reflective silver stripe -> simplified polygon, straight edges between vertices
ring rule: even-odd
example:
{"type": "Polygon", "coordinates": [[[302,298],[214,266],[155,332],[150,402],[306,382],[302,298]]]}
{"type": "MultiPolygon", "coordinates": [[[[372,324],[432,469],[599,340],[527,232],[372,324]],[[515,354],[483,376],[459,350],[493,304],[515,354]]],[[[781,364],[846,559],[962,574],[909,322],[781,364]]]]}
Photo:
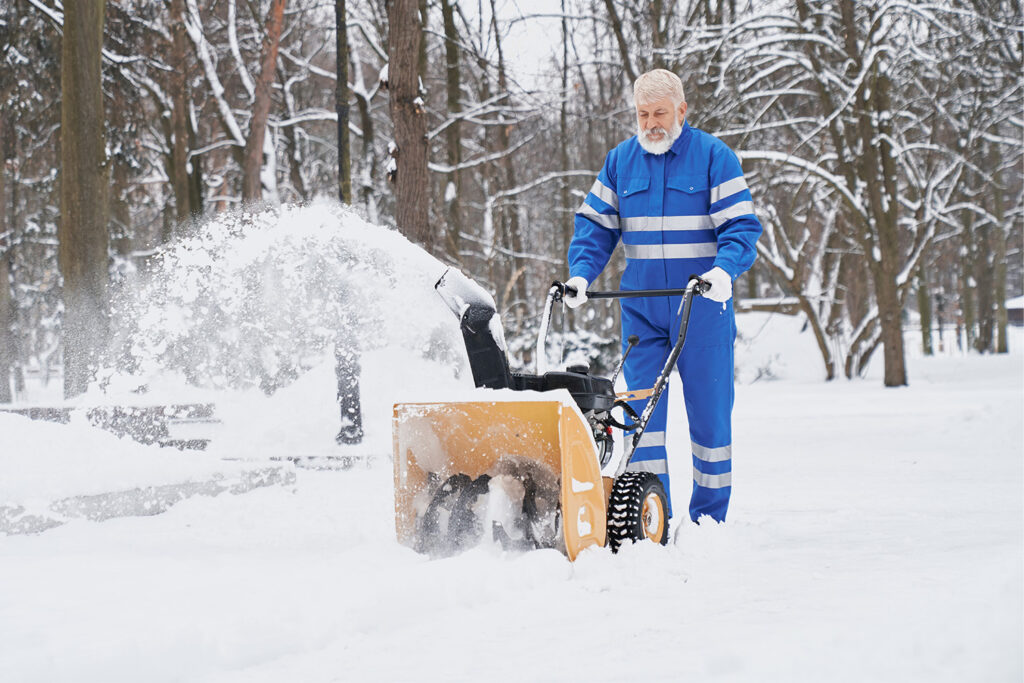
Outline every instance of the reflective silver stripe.
{"type": "Polygon", "coordinates": [[[716,228],[733,218],[754,213],[753,203],[750,201],[743,201],[712,214],[712,218],[716,228]]]}
{"type": "Polygon", "coordinates": [[[617,211],[619,207],[619,202],[617,194],[612,190],[606,186],[598,179],[594,183],[589,192],[594,195],[612,207],[617,211]]]}
{"type": "Polygon", "coordinates": [[[658,459],[656,460],[648,460],[640,461],[632,460],[627,467],[627,471],[640,472],[648,472],[656,474],[668,474],[667,459],[658,459]]]}
{"type": "Polygon", "coordinates": [[[642,447],[663,446],[665,445],[665,431],[645,431],[641,436],[638,448],[642,447]]]}
{"type": "Polygon", "coordinates": [[[729,180],[713,188],[710,194],[710,200],[712,204],[724,198],[742,191],[749,188],[743,176],[739,177],[729,180]]]}
{"type": "Polygon", "coordinates": [[[714,229],[715,225],[710,215],[681,215],[679,216],[662,216],[625,217],[621,219],[622,229],[626,231],[692,230],[714,229]]]}
{"type": "Polygon", "coordinates": [[[695,442],[691,441],[692,449],[693,454],[699,459],[705,462],[719,462],[731,459],[731,445],[715,448],[707,448],[700,445],[695,442]]]}
{"type": "Polygon", "coordinates": [[[705,488],[718,489],[731,486],[731,473],[718,474],[716,475],[702,473],[694,467],[694,472],[693,477],[696,484],[705,488]]]}
{"type": "Polygon", "coordinates": [[[604,227],[615,230],[619,230],[619,218],[617,214],[602,214],[588,204],[584,203],[580,207],[577,212],[578,215],[581,215],[604,227]]]}
{"type": "Polygon", "coordinates": [[[717,243],[713,242],[682,244],[624,245],[626,257],[632,259],[673,259],[711,257],[717,256],[717,243]]]}

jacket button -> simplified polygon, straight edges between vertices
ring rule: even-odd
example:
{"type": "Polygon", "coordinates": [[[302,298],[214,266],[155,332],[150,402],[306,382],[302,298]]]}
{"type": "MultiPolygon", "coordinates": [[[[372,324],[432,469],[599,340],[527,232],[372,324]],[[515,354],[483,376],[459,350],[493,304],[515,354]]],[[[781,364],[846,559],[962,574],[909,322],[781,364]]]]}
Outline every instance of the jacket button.
{"type": "Polygon", "coordinates": [[[689,190],[693,191],[695,189],[693,188],[695,187],[691,186],[690,185],[689,190]]]}

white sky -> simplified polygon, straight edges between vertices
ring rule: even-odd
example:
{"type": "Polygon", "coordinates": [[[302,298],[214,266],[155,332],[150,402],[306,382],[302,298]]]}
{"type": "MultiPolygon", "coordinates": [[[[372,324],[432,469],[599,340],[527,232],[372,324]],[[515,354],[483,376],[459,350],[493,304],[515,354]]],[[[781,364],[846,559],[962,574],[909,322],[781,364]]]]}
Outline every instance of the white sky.
{"type": "MultiPolygon", "coordinates": [[[[499,26],[506,29],[507,33],[503,37],[503,46],[509,70],[519,84],[528,89],[541,88],[544,78],[558,73],[554,66],[561,58],[561,28],[559,16],[561,5],[560,0],[497,0],[499,26]]],[[[460,5],[468,17],[476,17],[479,0],[460,0],[460,5]]],[[[484,15],[489,17],[489,0],[482,0],[484,15]]],[[[567,4],[572,5],[574,0],[570,0],[567,4]]]]}

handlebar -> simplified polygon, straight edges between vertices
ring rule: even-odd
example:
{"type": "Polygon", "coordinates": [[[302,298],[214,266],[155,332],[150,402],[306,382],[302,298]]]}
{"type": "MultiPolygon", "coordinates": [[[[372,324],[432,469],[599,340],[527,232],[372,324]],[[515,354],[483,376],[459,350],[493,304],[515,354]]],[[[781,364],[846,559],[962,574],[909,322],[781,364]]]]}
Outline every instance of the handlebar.
{"type": "MultiPolygon", "coordinates": [[[[696,275],[692,274],[688,279],[688,286],[684,289],[621,290],[600,291],[587,290],[586,295],[588,299],[635,298],[646,297],[671,296],[684,296],[692,289],[696,294],[703,295],[711,288],[711,283],[696,275]]],[[[574,295],[577,293],[577,289],[556,280],[551,287],[558,289],[557,301],[567,293],[574,295]]]]}

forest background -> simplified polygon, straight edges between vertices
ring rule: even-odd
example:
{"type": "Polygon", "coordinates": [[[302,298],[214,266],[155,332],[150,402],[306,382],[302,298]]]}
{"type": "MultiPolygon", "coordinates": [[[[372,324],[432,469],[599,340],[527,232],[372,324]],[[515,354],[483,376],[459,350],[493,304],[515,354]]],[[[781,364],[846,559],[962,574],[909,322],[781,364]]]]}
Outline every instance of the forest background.
{"type": "MultiPolygon", "coordinates": [[[[372,222],[393,226],[438,258],[461,269],[495,294],[515,364],[527,364],[543,298],[552,281],[566,277],[565,255],[575,213],[610,148],[636,131],[629,88],[637,75],[655,66],[670,69],[684,79],[691,124],[720,137],[739,152],[764,230],[756,265],[735,284],[738,309],[798,308],[821,353],[822,378],[859,377],[877,351],[883,355],[885,385],[905,385],[906,329],[919,323],[924,354],[932,353],[933,327],[954,324],[958,341],[979,352],[1007,352],[1007,299],[1022,293],[1024,29],[1019,1],[906,2],[902,1],[555,0],[528,8],[507,0],[105,0],[5,0],[0,12],[0,404],[23,394],[27,376],[63,378],[65,396],[81,394],[111,347],[111,303],[121,291],[140,289],[156,255],[215,214],[336,197],[372,222]],[[528,78],[516,65],[539,54],[548,56],[528,78]]],[[[617,306],[594,302],[581,310],[583,333],[568,340],[609,356],[618,348],[617,306]]],[[[624,263],[616,256],[596,286],[615,289],[624,263]]]]}

